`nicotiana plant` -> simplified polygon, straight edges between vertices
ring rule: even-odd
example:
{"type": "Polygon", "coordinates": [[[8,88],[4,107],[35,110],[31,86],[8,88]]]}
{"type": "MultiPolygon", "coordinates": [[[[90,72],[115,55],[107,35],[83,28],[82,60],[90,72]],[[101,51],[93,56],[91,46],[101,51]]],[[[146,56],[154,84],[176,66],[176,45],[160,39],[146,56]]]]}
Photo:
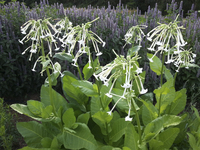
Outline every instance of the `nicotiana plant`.
{"type": "MultiPolygon", "coordinates": [[[[142,25],[132,26],[125,35],[126,45],[131,43],[132,47],[127,52],[126,56],[119,55],[113,50],[116,57],[113,61],[104,66],[100,66],[99,57],[102,53],[97,45],[101,43],[103,48],[105,43],[99,36],[90,30],[93,21],[73,27],[71,22],[66,18],[53,25],[49,21],[49,19],[39,20],[31,20],[24,24],[22,28],[23,33],[28,33],[21,41],[23,42],[25,39],[33,41],[31,47],[24,51],[30,50],[31,54],[37,52],[41,51],[42,53],[35,64],[39,62],[43,65],[42,72],[46,70],[48,77],[41,89],[41,101],[29,100],[26,105],[20,104],[14,104],[10,106],[18,112],[27,115],[37,121],[23,122],[17,123],[17,128],[28,145],[20,150],[30,150],[40,149],[47,150],[58,149],[62,150],[66,149],[110,150],[116,149],[131,150],[141,150],[178,149],[187,137],[186,132],[189,126],[193,126],[193,123],[188,121],[188,117],[187,113],[182,112],[186,105],[186,88],[176,92],[174,85],[179,68],[197,67],[194,63],[195,54],[188,50],[182,49],[186,43],[183,38],[181,31],[182,27],[179,27],[176,20],[168,24],[160,24],[154,29],[147,34],[147,38],[153,43],[149,48],[154,54],[147,53],[151,70],[161,77],[160,86],[151,93],[144,87],[145,77],[145,73],[138,63],[140,57],[138,53],[141,47],[141,42],[145,35],[142,30],[147,26],[142,25]],[[79,74],[79,78],[68,71],[61,71],[61,66],[57,62],[53,63],[51,56],[55,59],[67,60],[77,67],[79,74]],[[65,98],[51,87],[56,85],[58,76],[61,75],[63,93],[65,98]],[[170,71],[165,65],[165,58],[167,58],[167,63],[173,63],[177,68],[177,73],[173,76],[170,71]],[[81,56],[87,56],[88,63],[83,67],[82,73],[77,60],[81,56]],[[44,48],[44,42],[48,43],[48,54],[44,48]],[[163,57],[162,61],[156,56],[159,52],[163,57]],[[93,82],[87,81],[94,76],[96,80],[93,82]],[[55,47],[55,54],[51,51],[55,47]],[[92,57],[92,54],[96,54],[96,58],[92,57]],[[172,46],[171,41],[176,44],[172,46]],[[56,52],[61,49],[63,52],[56,52]],[[61,43],[59,47],[56,43],[61,43]],[[90,45],[94,46],[91,49],[90,45]]],[[[187,146],[198,147],[196,140],[200,125],[200,120],[196,119],[195,126],[191,132],[188,130],[190,138],[187,146]]]]}

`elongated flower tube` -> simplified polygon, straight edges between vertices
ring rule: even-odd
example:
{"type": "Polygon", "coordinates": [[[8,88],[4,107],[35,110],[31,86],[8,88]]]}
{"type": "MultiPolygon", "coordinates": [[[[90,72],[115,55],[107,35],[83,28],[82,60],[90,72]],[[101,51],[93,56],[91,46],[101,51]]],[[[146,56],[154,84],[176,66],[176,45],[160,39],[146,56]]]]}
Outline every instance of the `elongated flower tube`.
{"type": "Polygon", "coordinates": [[[129,107],[128,114],[125,118],[125,121],[132,121],[132,118],[130,118],[131,106],[131,99],[130,102],[128,104],[129,107]]]}
{"type": "Polygon", "coordinates": [[[153,57],[158,53],[162,53],[160,54],[167,53],[167,61],[164,63],[169,63],[173,62],[171,58],[172,58],[174,54],[177,54],[182,51],[180,51],[180,47],[182,47],[186,45],[188,43],[184,41],[181,31],[181,29],[185,29],[181,26],[178,26],[178,21],[175,21],[178,19],[178,15],[174,22],[170,22],[169,24],[164,24],[158,23],[159,25],[148,33],[147,35],[147,39],[152,42],[151,46],[147,49],[155,52],[153,56],[149,59],[151,63],[152,61],[153,63],[153,57]],[[175,41],[175,45],[170,45],[170,41],[173,40],[175,41]]]}
{"type": "MultiPolygon", "coordinates": [[[[70,31],[65,33],[65,35],[59,40],[64,44],[62,44],[64,48],[68,47],[68,49],[67,54],[71,56],[75,56],[73,60],[73,65],[76,66],[78,58],[83,54],[85,53],[89,56],[88,63],[90,64],[91,62],[91,58],[90,56],[91,52],[89,47],[87,46],[89,42],[91,42],[95,51],[97,57],[98,56],[102,55],[102,52],[99,51],[98,43],[102,44],[102,48],[103,47],[105,46],[105,42],[96,34],[90,30],[89,29],[91,26],[92,22],[96,21],[98,18],[94,20],[85,24],[82,24],[82,26],[76,26],[70,29],[70,31]],[[79,47],[78,51],[75,55],[74,52],[74,51],[76,43],[78,43],[78,47],[79,47]]],[[[90,69],[92,68],[91,65],[89,65],[88,69],[89,68],[90,69]]]]}

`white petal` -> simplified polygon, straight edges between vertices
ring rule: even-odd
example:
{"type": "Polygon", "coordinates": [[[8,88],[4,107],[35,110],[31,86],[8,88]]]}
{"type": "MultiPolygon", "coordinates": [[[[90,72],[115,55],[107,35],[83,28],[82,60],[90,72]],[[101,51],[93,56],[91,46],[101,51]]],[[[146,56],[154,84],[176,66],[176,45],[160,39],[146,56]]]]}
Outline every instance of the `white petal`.
{"type": "Polygon", "coordinates": [[[112,95],[108,93],[104,94],[110,98],[112,98],[112,95]]]}
{"type": "Polygon", "coordinates": [[[126,118],[125,116],[125,121],[132,121],[132,117],[131,119],[128,115],[126,118]]]}
{"type": "Polygon", "coordinates": [[[142,89],[140,92],[140,94],[144,94],[149,90],[147,89],[142,89]]]}
{"type": "Polygon", "coordinates": [[[23,41],[19,40],[18,41],[22,44],[24,44],[23,41]]]}
{"type": "Polygon", "coordinates": [[[137,68],[136,73],[138,74],[142,73],[143,68],[137,68]]]}
{"type": "Polygon", "coordinates": [[[152,62],[153,62],[152,58],[150,58],[149,61],[152,62]]]}
{"type": "Polygon", "coordinates": [[[108,111],[110,112],[106,112],[111,116],[112,112],[113,111],[108,111]]]}
{"type": "Polygon", "coordinates": [[[89,65],[88,69],[92,69],[91,65],[90,67],[89,65]]]}
{"type": "Polygon", "coordinates": [[[100,52],[95,55],[98,56],[102,55],[102,53],[100,52]]]}

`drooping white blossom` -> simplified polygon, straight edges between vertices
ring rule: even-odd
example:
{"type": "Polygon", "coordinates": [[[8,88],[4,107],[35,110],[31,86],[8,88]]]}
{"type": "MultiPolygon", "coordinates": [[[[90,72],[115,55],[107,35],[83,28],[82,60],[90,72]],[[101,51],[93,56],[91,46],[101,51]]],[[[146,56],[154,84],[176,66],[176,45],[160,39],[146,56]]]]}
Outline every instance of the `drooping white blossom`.
{"type": "Polygon", "coordinates": [[[103,47],[105,46],[105,42],[95,33],[90,30],[89,29],[92,23],[93,22],[98,19],[96,19],[92,21],[85,24],[82,24],[80,27],[79,25],[72,28],[71,28],[69,32],[66,32],[63,38],[59,38],[60,42],[62,42],[62,47],[67,48],[67,54],[74,57],[72,65],[77,66],[77,59],[85,53],[88,55],[88,59],[89,67],[87,68],[91,69],[92,68],[91,63],[91,51],[89,47],[88,46],[89,42],[91,42],[93,46],[93,47],[97,57],[98,56],[102,55],[102,51],[101,53],[98,46],[98,43],[102,44],[102,48],[103,47]],[[77,43],[78,45],[78,52],[75,53],[75,47],[77,43]]]}
{"type": "MultiPolygon", "coordinates": [[[[109,87],[108,93],[106,93],[106,96],[110,98],[113,98],[113,96],[118,97],[118,99],[112,108],[108,113],[111,115],[111,113],[114,109],[119,101],[122,100],[126,100],[127,98],[126,94],[127,95],[130,92],[134,92],[132,89],[133,84],[132,84],[134,79],[140,82],[137,84],[137,88],[140,93],[140,94],[144,94],[148,91],[147,90],[146,88],[145,90],[142,82],[142,78],[140,75],[141,72],[142,74],[142,68],[139,68],[137,61],[140,58],[136,52],[135,55],[131,56],[127,56],[125,59],[121,54],[120,56],[115,53],[115,50],[114,52],[116,56],[116,57],[113,62],[110,63],[104,66],[98,70],[93,74],[97,80],[101,80],[107,87],[109,87]],[[112,92],[113,89],[118,78],[123,76],[124,78],[124,82],[121,86],[123,89],[123,94],[117,94],[112,92]],[[108,85],[111,84],[111,86],[108,85]]],[[[131,121],[130,114],[129,112],[129,116],[125,119],[128,121],[131,121]]],[[[129,105],[129,109],[131,109],[131,105],[129,105]]]]}
{"type": "Polygon", "coordinates": [[[175,54],[176,55],[180,55],[179,54],[181,51],[181,47],[185,46],[187,43],[183,38],[183,36],[181,32],[181,29],[185,29],[181,26],[178,26],[178,21],[177,23],[178,15],[174,22],[170,22],[169,24],[164,24],[158,23],[159,25],[155,28],[150,31],[147,35],[147,39],[152,42],[150,47],[147,49],[154,52],[154,55],[150,58],[149,59],[150,62],[153,62],[153,57],[157,55],[158,53],[162,54],[166,53],[167,55],[167,61],[164,63],[168,64],[174,62],[173,58],[175,54]],[[169,43],[173,40],[175,44],[176,45],[171,45],[171,43],[169,43]]]}

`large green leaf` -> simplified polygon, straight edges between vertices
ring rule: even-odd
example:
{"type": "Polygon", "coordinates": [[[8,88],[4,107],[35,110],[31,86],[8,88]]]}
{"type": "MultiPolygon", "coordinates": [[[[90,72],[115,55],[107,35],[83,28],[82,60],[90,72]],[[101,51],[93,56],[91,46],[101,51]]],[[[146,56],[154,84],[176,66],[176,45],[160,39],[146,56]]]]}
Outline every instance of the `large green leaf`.
{"type": "MultiPolygon", "coordinates": [[[[60,74],[61,70],[61,66],[57,61],[54,65],[55,72],[54,70],[50,76],[52,86],[56,86],[57,84],[57,79],[60,74]]],[[[47,86],[49,85],[49,81],[48,76],[45,81],[44,85],[47,86]]]]}
{"type": "Polygon", "coordinates": [[[51,147],[52,139],[53,138],[47,137],[46,137],[41,140],[41,144],[43,148],[50,148],[51,147]]]}
{"type": "Polygon", "coordinates": [[[130,150],[137,150],[139,149],[138,146],[139,137],[137,131],[136,133],[135,128],[130,122],[127,126],[126,132],[125,133],[125,137],[124,146],[130,148],[130,150]]]}
{"type": "Polygon", "coordinates": [[[87,125],[79,123],[78,127],[74,130],[76,132],[72,132],[66,131],[63,133],[63,139],[64,145],[66,149],[79,149],[84,148],[88,150],[95,150],[97,147],[97,143],[90,131],[88,127],[87,126],[87,125]]]}
{"type": "Polygon", "coordinates": [[[79,88],[75,87],[72,83],[79,80],[77,80],[77,79],[70,74],[66,72],[65,75],[62,80],[63,86],[63,91],[68,101],[72,102],[70,103],[76,103],[77,101],[77,104],[82,105],[88,100],[88,98],[79,88]]]}
{"type": "Polygon", "coordinates": [[[19,113],[22,114],[26,115],[36,120],[41,121],[42,121],[42,118],[38,118],[38,116],[34,115],[28,108],[26,105],[22,104],[12,104],[10,107],[19,113]]]}
{"type": "Polygon", "coordinates": [[[119,118],[121,119],[118,119],[112,122],[111,126],[112,130],[109,135],[111,141],[116,142],[124,135],[127,128],[127,126],[129,123],[127,120],[126,122],[124,118],[119,118]]]}
{"type": "Polygon", "coordinates": [[[68,104],[64,97],[54,90],[52,89],[53,90],[49,90],[49,87],[42,86],[41,91],[41,96],[40,94],[41,100],[41,102],[46,106],[52,105],[53,107],[54,109],[55,107],[55,111],[58,111],[60,108],[61,105],[63,107],[63,111],[67,110],[68,106],[68,104]],[[50,91],[52,92],[52,100],[53,100],[51,104],[50,91]]]}
{"type": "Polygon", "coordinates": [[[155,95],[156,93],[156,98],[157,102],[155,106],[156,106],[157,110],[159,107],[160,106],[161,106],[160,111],[161,114],[163,114],[168,106],[169,105],[172,103],[175,98],[176,94],[175,90],[173,86],[173,79],[170,80],[166,82],[166,83],[161,86],[163,87],[154,90],[155,95]],[[160,103],[161,101],[161,105],[160,103]]]}
{"type": "Polygon", "coordinates": [[[57,137],[54,137],[51,143],[51,149],[60,149],[60,148],[62,144],[58,142],[57,137]]]}
{"type": "Polygon", "coordinates": [[[92,97],[93,96],[98,96],[98,91],[97,91],[93,88],[93,84],[91,82],[84,80],[78,80],[71,83],[75,86],[73,87],[75,87],[80,89],[82,93],[83,93],[88,96],[92,97]]]}
{"type": "Polygon", "coordinates": [[[190,134],[192,133],[187,133],[189,137],[189,143],[193,150],[199,150],[200,143],[199,145],[198,145],[194,135],[190,134]]]}
{"type": "Polygon", "coordinates": [[[165,79],[166,77],[167,81],[173,79],[173,75],[171,73],[169,69],[167,69],[164,65],[164,71],[165,79]]]}
{"type": "Polygon", "coordinates": [[[99,111],[104,109],[103,108],[100,98],[101,97],[93,97],[92,96],[91,101],[90,107],[91,115],[93,115],[99,111]]]}
{"type": "Polygon", "coordinates": [[[75,118],[74,112],[72,108],[68,108],[70,109],[66,110],[62,117],[62,119],[64,123],[65,127],[70,128],[73,126],[76,121],[76,116],[75,118]]]}
{"type": "Polygon", "coordinates": [[[187,97],[186,93],[186,89],[183,89],[177,92],[176,93],[175,97],[170,107],[170,114],[175,115],[179,114],[182,110],[183,111],[186,105],[187,97]]]}
{"type": "Polygon", "coordinates": [[[107,95],[106,97],[106,92],[107,94],[110,87],[108,85],[108,87],[104,85],[102,85],[100,91],[100,99],[102,106],[104,110],[109,111],[109,105],[112,100],[112,98],[109,98],[107,95]]]}
{"type": "Polygon", "coordinates": [[[159,135],[159,139],[163,144],[162,146],[157,149],[169,149],[172,145],[180,130],[177,128],[169,128],[167,129],[161,133],[159,135]]]}
{"type": "Polygon", "coordinates": [[[152,55],[154,54],[147,53],[148,58],[150,59],[150,58],[154,57],[153,58],[152,60],[154,61],[152,62],[150,62],[150,66],[151,70],[155,72],[157,75],[161,75],[161,71],[162,65],[161,60],[156,56],[152,57],[154,56],[152,55]]]}
{"type": "Polygon", "coordinates": [[[184,116],[182,117],[177,116],[173,115],[166,115],[159,117],[154,120],[148,124],[146,126],[144,130],[143,137],[143,141],[149,141],[157,136],[163,129],[171,126],[175,126],[181,123],[181,122],[184,118],[184,116]]]}
{"type": "Polygon", "coordinates": [[[183,120],[185,121],[183,121],[178,125],[175,127],[180,129],[180,131],[176,138],[174,142],[174,144],[180,144],[183,140],[184,142],[184,140],[187,136],[188,125],[189,119],[188,117],[183,120]]]}
{"type": "Polygon", "coordinates": [[[58,59],[66,61],[66,60],[70,62],[72,62],[72,58],[73,60],[72,56],[71,56],[66,53],[63,52],[65,51],[57,53],[52,57],[57,58],[58,58],[58,59]]]}
{"type": "Polygon", "coordinates": [[[83,69],[84,79],[87,80],[93,75],[94,71],[97,66],[98,62],[98,58],[96,58],[94,62],[92,60],[91,65],[92,68],[87,68],[89,67],[89,63],[86,64],[83,69]]]}
{"type": "Polygon", "coordinates": [[[109,126],[108,128],[108,125],[112,119],[113,116],[108,114],[107,112],[103,111],[99,111],[97,112],[93,115],[92,116],[93,121],[101,128],[101,131],[103,135],[107,135],[109,131],[110,132],[111,131],[111,127],[109,126]]]}
{"type": "Polygon", "coordinates": [[[13,104],[9,106],[16,111],[21,114],[24,114],[28,116],[37,117],[37,116],[32,113],[28,108],[27,105],[21,104],[13,104]]]}
{"type": "Polygon", "coordinates": [[[152,121],[158,117],[158,111],[153,104],[149,101],[145,102],[147,101],[141,100],[143,102],[144,106],[142,108],[142,119],[143,123],[145,126],[152,121]]]}
{"type": "Polygon", "coordinates": [[[167,127],[179,125],[181,122],[186,116],[187,115],[183,115],[182,117],[174,115],[165,115],[162,117],[164,122],[163,123],[163,127],[167,128],[165,127],[167,127]]]}
{"type": "Polygon", "coordinates": [[[35,115],[41,115],[42,111],[42,109],[46,108],[45,107],[43,103],[38,101],[32,100],[28,100],[27,103],[28,109],[35,115]]]}
{"type": "Polygon", "coordinates": [[[88,112],[83,114],[82,114],[78,116],[77,121],[77,122],[82,123],[88,124],[88,122],[90,118],[90,113],[88,112]]]}
{"type": "Polygon", "coordinates": [[[142,46],[139,45],[132,47],[128,50],[127,55],[133,56],[134,54],[135,53],[139,51],[141,47],[142,46]]]}
{"type": "Polygon", "coordinates": [[[150,150],[160,150],[159,147],[163,145],[163,142],[160,141],[156,139],[152,139],[149,143],[150,150]]]}
{"type": "Polygon", "coordinates": [[[23,137],[28,146],[38,148],[42,147],[41,142],[42,139],[46,137],[48,137],[52,138],[53,136],[48,131],[48,129],[43,127],[42,124],[39,123],[34,121],[29,121],[31,122],[18,122],[17,124],[17,128],[20,133],[23,137]]]}

